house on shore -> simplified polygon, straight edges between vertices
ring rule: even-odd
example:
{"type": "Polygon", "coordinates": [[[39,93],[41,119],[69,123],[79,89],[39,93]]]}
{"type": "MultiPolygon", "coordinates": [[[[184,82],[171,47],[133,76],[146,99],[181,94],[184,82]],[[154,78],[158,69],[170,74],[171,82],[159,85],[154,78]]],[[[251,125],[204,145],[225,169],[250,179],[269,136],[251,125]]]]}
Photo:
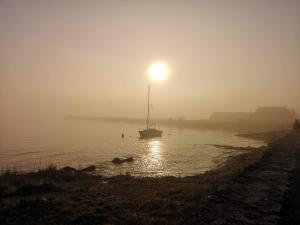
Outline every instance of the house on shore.
{"type": "Polygon", "coordinates": [[[258,107],[255,112],[216,112],[211,115],[210,120],[210,121],[219,122],[242,123],[242,122],[249,123],[259,123],[282,124],[292,124],[295,120],[297,118],[297,114],[296,113],[293,109],[289,109],[285,107],[258,107]]]}

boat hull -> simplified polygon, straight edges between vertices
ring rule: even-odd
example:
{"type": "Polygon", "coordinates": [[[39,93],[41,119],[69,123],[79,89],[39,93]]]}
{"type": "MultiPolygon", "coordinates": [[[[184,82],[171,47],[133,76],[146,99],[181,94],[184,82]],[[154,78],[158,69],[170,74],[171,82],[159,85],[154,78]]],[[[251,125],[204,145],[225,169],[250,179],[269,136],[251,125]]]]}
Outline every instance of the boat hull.
{"type": "Polygon", "coordinates": [[[140,138],[142,139],[153,138],[157,137],[161,137],[162,135],[162,130],[152,129],[148,129],[140,131],[139,130],[140,138]]]}

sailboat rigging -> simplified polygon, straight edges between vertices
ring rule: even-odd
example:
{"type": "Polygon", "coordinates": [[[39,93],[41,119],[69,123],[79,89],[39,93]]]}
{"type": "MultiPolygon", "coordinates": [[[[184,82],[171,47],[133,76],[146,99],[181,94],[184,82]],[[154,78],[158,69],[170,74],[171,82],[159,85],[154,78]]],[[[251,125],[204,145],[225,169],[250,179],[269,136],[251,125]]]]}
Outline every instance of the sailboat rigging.
{"type": "Polygon", "coordinates": [[[140,138],[144,139],[149,138],[161,137],[162,135],[162,130],[158,130],[154,128],[150,128],[149,124],[150,120],[150,99],[151,85],[149,82],[148,88],[147,105],[147,116],[146,129],[144,130],[139,131],[140,137],[140,138]]]}

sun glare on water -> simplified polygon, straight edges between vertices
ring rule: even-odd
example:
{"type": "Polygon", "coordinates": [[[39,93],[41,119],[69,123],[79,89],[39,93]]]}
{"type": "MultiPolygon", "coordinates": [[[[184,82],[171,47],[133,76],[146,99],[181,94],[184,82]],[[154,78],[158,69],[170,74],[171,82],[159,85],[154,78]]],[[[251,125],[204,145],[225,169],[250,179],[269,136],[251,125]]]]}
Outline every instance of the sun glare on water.
{"type": "Polygon", "coordinates": [[[150,66],[149,71],[150,79],[156,81],[161,81],[166,79],[168,74],[168,69],[167,65],[161,62],[156,62],[150,66]]]}

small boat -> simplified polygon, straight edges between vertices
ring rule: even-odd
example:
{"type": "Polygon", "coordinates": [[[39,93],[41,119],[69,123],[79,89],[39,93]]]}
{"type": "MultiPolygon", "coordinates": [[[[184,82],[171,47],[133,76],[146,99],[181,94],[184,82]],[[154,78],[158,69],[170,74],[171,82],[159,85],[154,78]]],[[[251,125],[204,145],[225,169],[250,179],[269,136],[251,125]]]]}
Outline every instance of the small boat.
{"type": "Polygon", "coordinates": [[[140,137],[140,138],[144,139],[149,138],[161,137],[162,135],[162,130],[160,130],[148,128],[149,129],[144,129],[146,130],[139,131],[140,137]]]}
{"type": "Polygon", "coordinates": [[[152,138],[161,137],[162,135],[162,130],[158,130],[154,128],[151,128],[149,127],[150,115],[149,105],[150,101],[150,90],[151,88],[149,83],[148,88],[148,105],[147,118],[146,129],[144,130],[139,131],[140,137],[142,139],[152,138]]]}

